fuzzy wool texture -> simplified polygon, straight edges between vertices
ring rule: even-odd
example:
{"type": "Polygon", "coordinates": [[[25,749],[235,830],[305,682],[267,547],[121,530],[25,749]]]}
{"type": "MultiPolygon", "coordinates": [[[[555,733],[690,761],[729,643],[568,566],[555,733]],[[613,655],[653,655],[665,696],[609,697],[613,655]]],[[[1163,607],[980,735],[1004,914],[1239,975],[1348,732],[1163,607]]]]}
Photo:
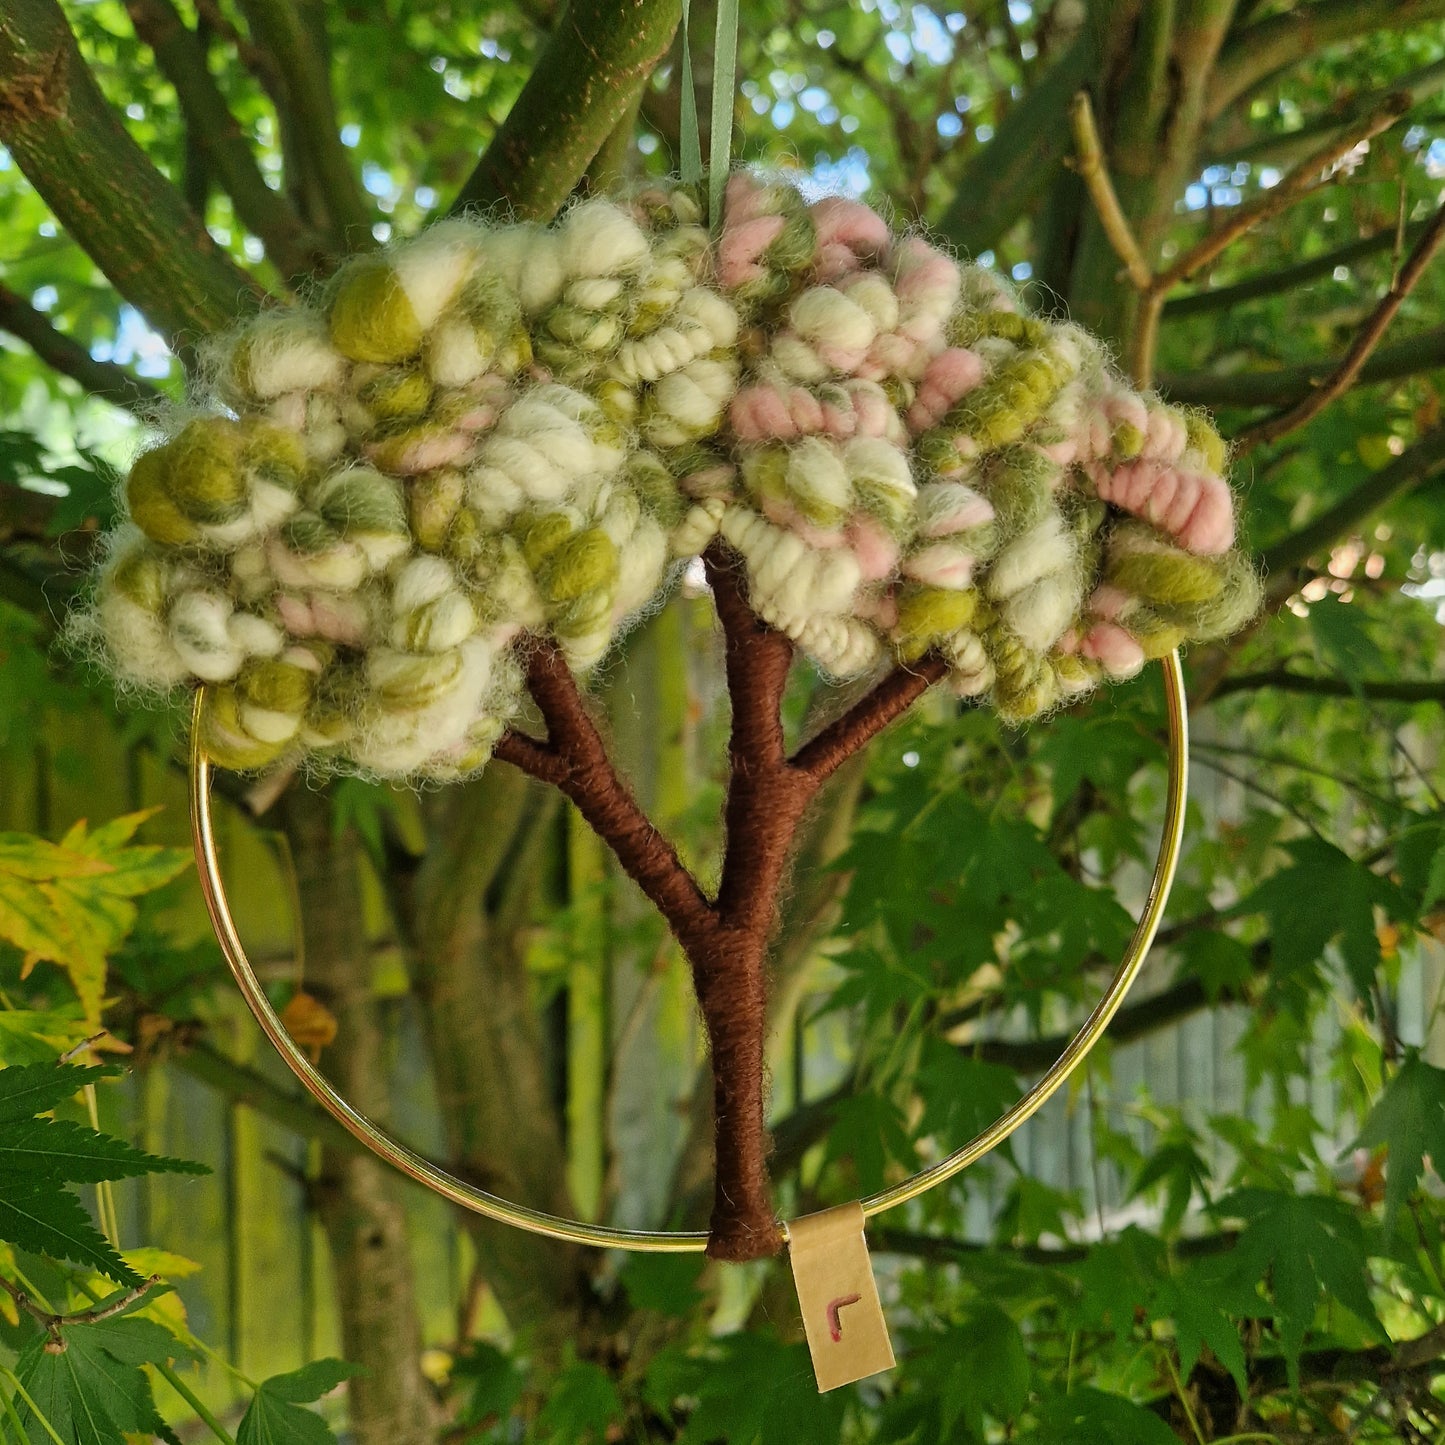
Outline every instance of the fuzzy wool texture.
{"type": "Polygon", "coordinates": [[[835,678],[941,653],[956,694],[984,699],[1010,722],[1030,720],[1187,642],[1223,638],[1257,610],[1259,580],[1236,543],[1225,446],[1206,419],[1131,388],[1080,328],[1028,316],[993,272],[960,263],[920,234],[897,235],[863,203],[834,196],[809,204],[791,183],[734,173],[715,245],[696,190],[670,184],[576,204],[552,227],[455,219],[342,267],[312,303],[261,315],[209,343],[204,389],[132,469],[92,602],[78,622],[122,684],[160,692],[205,682],[204,743],[218,764],[245,771],[299,761],[415,780],[459,778],[477,771],[523,704],[520,652],[529,634],[549,633],[577,673],[591,668],[666,588],[679,563],[721,536],[744,560],[752,609],[835,678]]]}

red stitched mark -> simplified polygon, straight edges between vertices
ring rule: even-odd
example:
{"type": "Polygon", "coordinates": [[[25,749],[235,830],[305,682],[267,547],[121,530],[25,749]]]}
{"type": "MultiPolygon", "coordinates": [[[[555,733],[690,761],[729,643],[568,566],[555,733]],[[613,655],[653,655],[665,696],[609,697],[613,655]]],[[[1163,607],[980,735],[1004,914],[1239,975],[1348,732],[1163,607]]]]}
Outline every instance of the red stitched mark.
{"type": "Polygon", "coordinates": [[[861,1301],[861,1296],[857,1293],[837,1298],[830,1302],[826,1309],[826,1313],[831,1339],[835,1342],[841,1341],[842,1335],[842,1326],[840,1318],[840,1313],[843,1308],[861,1301]]]}

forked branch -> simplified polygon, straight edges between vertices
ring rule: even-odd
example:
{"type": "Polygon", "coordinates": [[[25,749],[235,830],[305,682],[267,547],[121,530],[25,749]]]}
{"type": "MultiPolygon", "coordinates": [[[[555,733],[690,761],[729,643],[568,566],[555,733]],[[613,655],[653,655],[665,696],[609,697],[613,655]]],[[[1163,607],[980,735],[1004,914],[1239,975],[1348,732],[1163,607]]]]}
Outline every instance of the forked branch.
{"type": "Polygon", "coordinates": [[[832,772],[900,714],[946,669],[937,656],[893,673],[789,759],[780,712],[794,654],[792,641],[760,620],[749,606],[741,559],[717,542],[703,555],[723,636],[732,715],[723,865],[716,898],[710,901],[616,772],[561,651],[549,639],[536,639],[528,656],[527,685],[548,729],[545,741],[513,730],[500,739],[495,755],[559,789],[571,800],[664,917],[689,959],[712,1055],[716,1168],[709,1254],[721,1259],[749,1260],[775,1253],[783,1241],[771,1200],[764,1101],[768,949],[778,922],[779,899],[800,823],[822,784],[832,772]]]}

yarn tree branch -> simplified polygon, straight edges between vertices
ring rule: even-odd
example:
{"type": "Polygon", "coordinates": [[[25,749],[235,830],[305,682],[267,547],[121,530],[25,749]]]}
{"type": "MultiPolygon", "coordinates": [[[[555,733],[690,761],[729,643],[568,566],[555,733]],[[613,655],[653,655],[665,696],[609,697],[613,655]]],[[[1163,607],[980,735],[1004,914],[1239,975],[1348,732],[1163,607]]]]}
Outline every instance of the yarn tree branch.
{"type": "Polygon", "coordinates": [[[247,302],[265,293],[223,253],[188,208],[178,190],[162,176],[110,109],[84,62],[57,0],[9,0],[0,16],[0,139],[67,231],[109,277],[119,293],[164,334],[174,349],[230,324],[247,302]]]}
{"type": "Polygon", "coordinates": [[[115,363],[98,360],[79,342],[58,330],[47,316],[22,296],[0,284],[0,329],[25,343],[47,366],[76,382],[88,393],[125,409],[144,412],[152,409],[164,399],[158,390],[115,363]]]}
{"type": "Polygon", "coordinates": [[[560,649],[545,637],[531,641],[527,657],[527,688],[548,727],[545,741],[509,729],[493,754],[565,793],[664,917],[688,958],[710,1042],[716,1165],[709,1251],[716,1259],[747,1260],[775,1253],[782,1241],[771,1198],[763,1086],[769,946],[778,924],[780,894],[799,826],[823,782],[946,673],[946,663],[930,655],[913,667],[899,667],[789,759],[780,710],[794,655],[793,643],[758,619],[749,603],[739,557],[715,541],[703,555],[724,640],[727,684],[732,711],[723,865],[715,899],[709,900],[618,775],[560,649]]]}
{"type": "Polygon", "coordinates": [[[1235,438],[1236,454],[1246,454],[1258,446],[1268,444],[1306,425],[1353,386],[1370,357],[1374,353],[1401,307],[1445,242],[1445,206],[1441,206],[1430,222],[1384,298],[1362,327],[1337,368],[1313,393],[1292,407],[1245,430],[1235,438]]]}
{"type": "Polygon", "coordinates": [[[270,256],[284,278],[308,275],[323,262],[327,241],[299,218],[288,199],[267,185],[244,134],[209,71],[203,46],[195,33],[188,28],[170,0],[124,0],[137,37],[152,49],[158,66],[173,87],[187,120],[187,133],[207,167],[230,196],[240,220],[264,243],[270,256]]]}
{"type": "Polygon", "coordinates": [[[517,217],[548,219],[559,210],[604,143],[636,101],[652,71],[668,51],[681,14],[680,0],[575,0],[567,8],[516,102],[457,197],[452,210],[506,204],[517,217]]]}

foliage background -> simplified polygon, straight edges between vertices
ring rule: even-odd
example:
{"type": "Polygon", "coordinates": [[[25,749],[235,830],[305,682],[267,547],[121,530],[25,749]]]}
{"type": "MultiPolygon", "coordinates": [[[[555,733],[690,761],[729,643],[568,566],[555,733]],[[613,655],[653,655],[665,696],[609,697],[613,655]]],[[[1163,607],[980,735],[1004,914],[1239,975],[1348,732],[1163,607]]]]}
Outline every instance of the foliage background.
{"type": "MultiPolygon", "coordinates": [[[[212,1176],[71,1180],[112,1244],[169,1279],[110,1320],[69,1322],[65,1356],[46,1356],[36,1312],[13,1307],[0,1335],[6,1431],[45,1440],[120,1440],[121,1431],[324,1440],[311,1400],[362,1440],[1093,1441],[1445,1440],[1445,1295],[1445,1032],[1438,1024],[1445,900],[1441,637],[1445,574],[1442,275],[1428,270],[1357,382],[1309,425],[1241,457],[1249,535],[1270,569],[1270,613],[1237,647],[1188,659],[1197,745],[1188,852],[1163,937],[1138,992],[1077,1087],[996,1157],[871,1232],[902,1363],[895,1375],[816,1397],[784,1265],[725,1270],[689,1260],[595,1258],[456,1217],[362,1158],[295,1093],[236,1006],[179,854],[88,869],[73,828],[161,806],[142,843],[185,846],[181,718],[123,708],[53,638],[156,399],[180,396],[187,345],[250,301],[444,212],[459,195],[545,214],[574,188],[673,168],[680,110],[672,4],[225,0],[6,0],[0,36],[0,1062],[43,1065],[105,1025],[130,1073],[91,1082],[58,1115],[212,1167],[212,1176]],[[50,1374],[50,1413],[22,1398],[49,1358],[86,1358],[99,1373],[50,1374]]],[[[1335,140],[1344,162],[1168,295],[1153,361],[1167,394],[1217,408],[1229,434],[1308,394],[1351,344],[1440,202],[1445,163],[1445,5],[1435,0],[995,0],[960,6],[743,0],[735,136],[741,155],[886,203],[1132,351],[1141,309],[1074,170],[1067,103],[1088,88],[1123,211],[1155,271],[1284,186],[1292,167],[1335,140]],[[1350,146],[1383,103],[1404,113],[1382,136],[1350,146]]],[[[237,787],[221,822],[237,912],[278,1002],[315,1000],[326,1069],[350,1096],[456,1170],[529,1203],[633,1225],[694,1224],[707,1196],[707,1097],[686,970],[655,920],[570,810],[500,765],[469,786],[420,796],[349,783],[288,791],[258,816],[237,787]]],[[[776,957],[772,1099],[785,1213],[852,1199],[972,1133],[1050,1059],[1122,948],[1159,827],[1162,715],[1154,677],[1022,734],[933,698],[837,782],[811,821],[776,957]]],[[[643,800],[704,874],[713,855],[726,722],[707,600],[688,588],[609,665],[596,699],[643,800]]],[[[78,1318],[118,1286],[11,1221],[0,1277],[78,1318]]],[[[0,1135],[0,1203],[71,1178],[16,1162],[0,1135]]],[[[691,9],[706,117],[712,7],[691,9]]],[[[803,676],[791,704],[797,728],[833,700],[803,676]]]]}

